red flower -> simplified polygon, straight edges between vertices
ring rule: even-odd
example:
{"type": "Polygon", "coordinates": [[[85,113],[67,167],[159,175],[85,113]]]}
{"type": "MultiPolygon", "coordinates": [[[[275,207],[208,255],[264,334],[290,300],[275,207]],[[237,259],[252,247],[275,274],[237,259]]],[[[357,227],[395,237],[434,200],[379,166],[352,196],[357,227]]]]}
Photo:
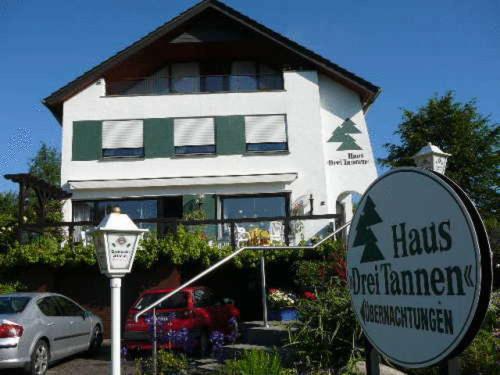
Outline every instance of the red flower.
{"type": "Polygon", "coordinates": [[[317,298],[315,294],[313,292],[306,291],[303,293],[303,297],[306,299],[311,300],[316,300],[317,298]]]}

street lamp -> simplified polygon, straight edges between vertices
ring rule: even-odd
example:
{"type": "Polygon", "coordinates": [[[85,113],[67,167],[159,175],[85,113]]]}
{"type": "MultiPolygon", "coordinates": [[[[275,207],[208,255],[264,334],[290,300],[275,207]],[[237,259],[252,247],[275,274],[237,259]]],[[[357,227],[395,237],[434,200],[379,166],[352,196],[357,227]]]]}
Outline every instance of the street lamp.
{"type": "Polygon", "coordinates": [[[111,296],[112,340],[112,375],[120,375],[120,347],[121,339],[120,335],[121,323],[121,304],[120,300],[121,278],[131,271],[139,241],[146,229],[139,229],[129,217],[127,214],[121,214],[120,207],[114,207],[109,215],[105,216],[96,228],[91,231],[96,251],[96,256],[101,273],[110,278],[111,296]]]}
{"type": "Polygon", "coordinates": [[[447,161],[451,154],[445,153],[438,147],[429,142],[426,146],[425,146],[416,154],[412,157],[419,168],[429,169],[439,173],[444,174],[446,169],[447,161]]]}

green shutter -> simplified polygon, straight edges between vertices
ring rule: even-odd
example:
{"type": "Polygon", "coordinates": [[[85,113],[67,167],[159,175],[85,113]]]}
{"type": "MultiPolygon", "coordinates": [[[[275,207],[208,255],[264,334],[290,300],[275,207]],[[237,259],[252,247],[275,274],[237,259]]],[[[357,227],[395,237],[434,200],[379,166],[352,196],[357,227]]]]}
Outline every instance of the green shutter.
{"type": "Polygon", "coordinates": [[[215,117],[216,129],[216,144],[217,154],[222,155],[242,154],[246,152],[245,133],[245,123],[244,116],[227,116],[223,117],[215,117]]]}
{"type": "Polygon", "coordinates": [[[162,119],[144,119],[144,137],[145,157],[148,158],[170,157],[174,155],[174,142],[173,123],[173,119],[169,118],[162,119]]]}
{"type": "Polygon", "coordinates": [[[77,121],[73,123],[72,157],[72,160],[76,161],[99,160],[102,156],[102,121],[77,121]]]}

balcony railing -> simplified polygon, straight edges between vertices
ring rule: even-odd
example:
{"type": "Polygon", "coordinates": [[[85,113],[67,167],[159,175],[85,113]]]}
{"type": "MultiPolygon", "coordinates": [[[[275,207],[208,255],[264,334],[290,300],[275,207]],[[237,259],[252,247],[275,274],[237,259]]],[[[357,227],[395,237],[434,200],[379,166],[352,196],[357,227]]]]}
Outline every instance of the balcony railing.
{"type": "MultiPolygon", "coordinates": [[[[336,222],[336,226],[340,225],[340,216],[336,214],[324,214],[320,215],[284,216],[258,218],[221,219],[211,220],[187,220],[168,218],[138,219],[132,220],[141,227],[149,229],[160,237],[166,234],[175,232],[180,225],[189,230],[201,230],[206,233],[207,240],[211,241],[214,245],[223,246],[229,245],[235,248],[245,245],[261,245],[276,244],[297,245],[308,238],[304,238],[304,224],[308,222],[322,220],[325,227],[332,222],[336,222]]],[[[60,228],[67,233],[70,243],[89,243],[90,239],[87,235],[87,230],[92,228],[99,223],[91,221],[60,222],[31,224],[21,224],[20,231],[27,233],[42,233],[56,228],[60,228]]],[[[332,227],[327,232],[333,230],[332,227]]]]}
{"type": "Polygon", "coordinates": [[[268,91],[277,90],[283,90],[284,86],[283,77],[281,74],[263,74],[259,75],[208,75],[176,77],[168,76],[136,78],[127,79],[116,81],[108,81],[106,84],[106,95],[110,96],[121,95],[119,96],[180,94],[199,93],[242,92],[268,91]]]}

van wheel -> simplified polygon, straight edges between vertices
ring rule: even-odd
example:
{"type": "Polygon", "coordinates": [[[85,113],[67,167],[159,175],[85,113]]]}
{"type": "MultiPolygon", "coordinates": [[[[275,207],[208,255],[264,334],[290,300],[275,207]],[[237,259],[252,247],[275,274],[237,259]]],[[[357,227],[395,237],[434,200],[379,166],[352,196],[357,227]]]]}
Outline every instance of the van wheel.
{"type": "Polygon", "coordinates": [[[94,328],[92,335],[90,344],[88,352],[90,354],[94,354],[98,352],[101,346],[103,340],[103,336],[101,327],[97,324],[94,328]]]}
{"type": "Polygon", "coordinates": [[[31,356],[31,361],[28,368],[26,372],[31,375],[45,375],[48,369],[50,355],[50,351],[47,342],[43,340],[39,340],[36,344],[34,348],[33,352],[31,356]]]}

